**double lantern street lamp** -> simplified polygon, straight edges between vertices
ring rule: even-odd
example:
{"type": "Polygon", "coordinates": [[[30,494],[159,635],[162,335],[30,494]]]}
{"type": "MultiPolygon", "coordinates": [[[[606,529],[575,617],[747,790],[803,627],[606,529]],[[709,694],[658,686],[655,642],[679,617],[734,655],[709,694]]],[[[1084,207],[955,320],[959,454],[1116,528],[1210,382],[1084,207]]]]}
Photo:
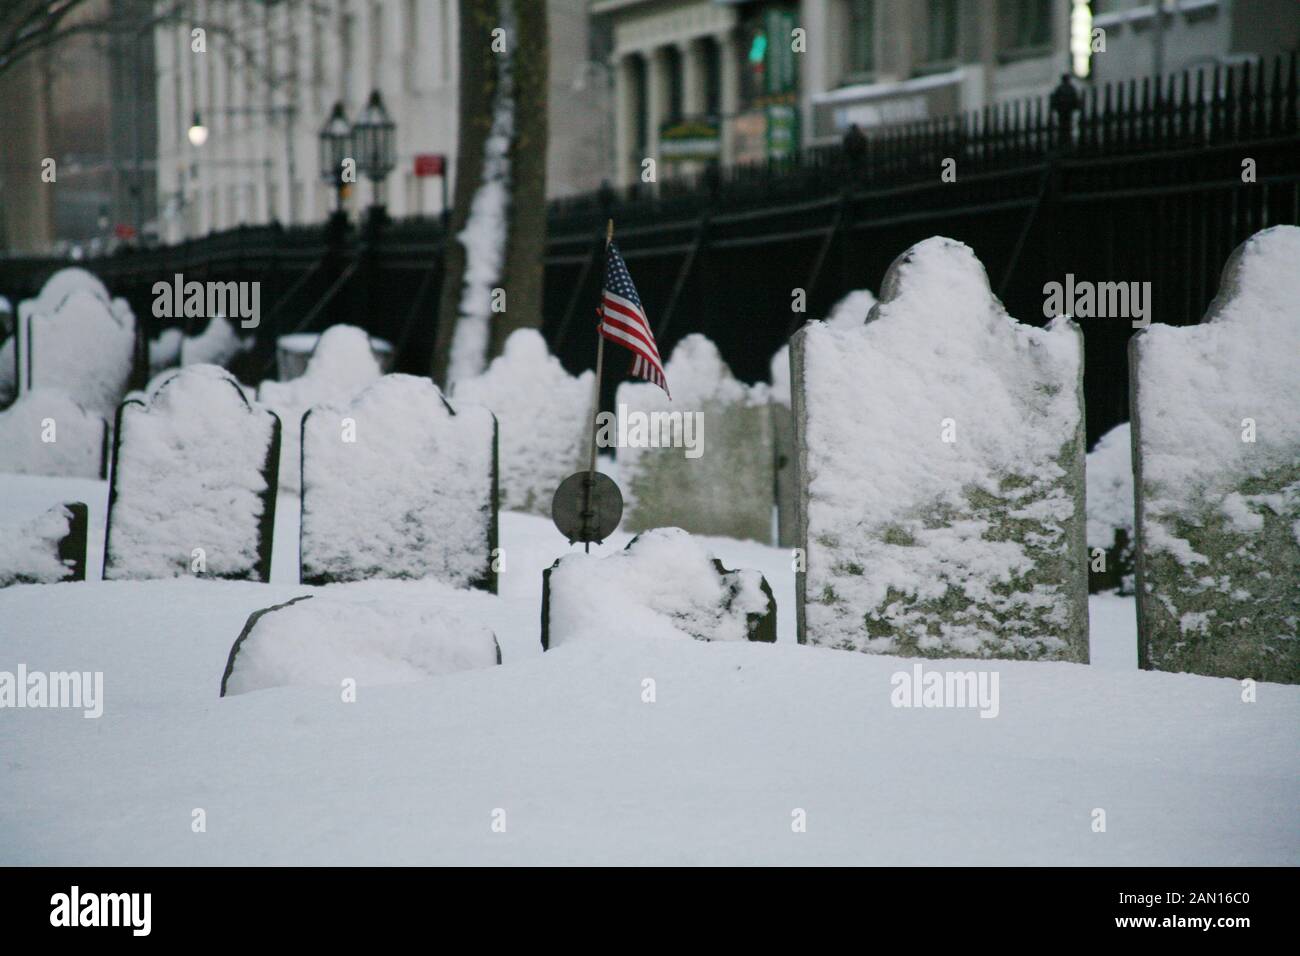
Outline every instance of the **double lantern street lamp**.
{"type": "MultiPolygon", "coordinates": [[[[319,134],[321,178],[336,189],[336,212],[341,212],[348,185],[354,179],[347,176],[348,172],[358,173],[371,180],[375,206],[382,206],[382,185],[387,176],[395,167],[395,124],[387,112],[379,91],[375,89],[355,122],[349,125],[342,102],[337,101],[319,134]]],[[[209,132],[196,109],[187,133],[190,143],[197,148],[207,143],[209,132]]]]}
{"type": "Polygon", "coordinates": [[[337,208],[340,212],[348,181],[345,177],[349,160],[355,165],[352,171],[371,179],[375,206],[382,207],[382,185],[387,176],[395,167],[395,125],[385,107],[377,89],[371,95],[355,122],[349,125],[341,102],[336,103],[319,136],[322,180],[336,188],[337,208]]]}

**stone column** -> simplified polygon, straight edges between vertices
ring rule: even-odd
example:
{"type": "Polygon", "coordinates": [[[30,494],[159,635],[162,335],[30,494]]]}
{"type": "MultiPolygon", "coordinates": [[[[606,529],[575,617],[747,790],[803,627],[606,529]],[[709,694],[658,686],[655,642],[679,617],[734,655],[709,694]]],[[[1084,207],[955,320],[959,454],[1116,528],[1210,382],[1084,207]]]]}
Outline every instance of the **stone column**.
{"type": "Polygon", "coordinates": [[[624,185],[632,180],[632,153],[636,144],[633,142],[636,123],[636,112],[638,108],[633,72],[634,62],[631,56],[625,55],[617,58],[611,65],[614,79],[615,149],[615,163],[613,185],[624,185]]]}
{"type": "MultiPolygon", "coordinates": [[[[647,140],[646,145],[647,155],[654,158],[658,167],[660,162],[659,151],[659,127],[665,116],[667,108],[667,62],[662,49],[654,49],[646,53],[647,140]]],[[[662,170],[655,169],[657,178],[662,170]]]]}
{"type": "Polygon", "coordinates": [[[739,84],[741,64],[739,54],[740,43],[734,32],[730,30],[714,35],[719,47],[720,95],[721,104],[721,164],[727,167],[735,162],[734,128],[735,119],[739,109],[739,84]]]}
{"type": "Polygon", "coordinates": [[[682,68],[682,112],[684,117],[696,118],[703,112],[705,100],[704,81],[701,44],[694,40],[677,43],[682,68]]]}

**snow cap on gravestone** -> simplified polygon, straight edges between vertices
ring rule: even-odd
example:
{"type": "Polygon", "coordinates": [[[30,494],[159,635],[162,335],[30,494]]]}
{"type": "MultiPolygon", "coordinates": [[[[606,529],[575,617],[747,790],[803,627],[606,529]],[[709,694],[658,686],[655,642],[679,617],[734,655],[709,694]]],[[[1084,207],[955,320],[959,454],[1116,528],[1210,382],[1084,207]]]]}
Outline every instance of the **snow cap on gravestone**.
{"type": "Polygon", "coordinates": [[[1293,328],[1295,324],[1292,318],[1300,292],[1300,226],[1281,225],[1265,229],[1251,236],[1237,247],[1229,257],[1222,272],[1219,291],[1207,310],[1204,322],[1227,321],[1255,321],[1262,328],[1293,328]]]}
{"type": "Polygon", "coordinates": [[[82,291],[89,293],[106,304],[111,305],[112,301],[107,289],[99,278],[83,268],[77,267],[68,267],[57,271],[46,280],[37,297],[38,307],[45,309],[56,307],[73,292],[82,291]]]}
{"type": "MultiPolygon", "coordinates": [[[[746,401],[749,389],[736,379],[712,340],[699,333],[692,333],[677,343],[665,368],[665,374],[674,396],[672,403],[674,407],[697,408],[703,403],[714,401],[731,404],[746,401]]],[[[663,402],[667,404],[667,399],[656,385],[633,383],[641,399],[663,396],[663,402]]]]}
{"type": "Polygon", "coordinates": [[[333,383],[354,383],[358,387],[364,386],[382,374],[382,370],[370,344],[370,338],[364,330],[354,325],[341,324],[328,327],[322,334],[309,360],[307,374],[313,377],[323,376],[333,383]]]}
{"type": "Polygon", "coordinates": [[[916,312],[927,316],[927,320],[942,325],[955,323],[966,324],[966,313],[974,312],[992,328],[1006,326],[1008,317],[1002,303],[993,293],[984,266],[969,246],[953,239],[935,236],[915,244],[898,256],[890,265],[881,284],[879,300],[872,308],[866,321],[873,322],[894,314],[916,312]],[[954,302],[972,306],[983,304],[983,308],[954,308],[954,302]]]}

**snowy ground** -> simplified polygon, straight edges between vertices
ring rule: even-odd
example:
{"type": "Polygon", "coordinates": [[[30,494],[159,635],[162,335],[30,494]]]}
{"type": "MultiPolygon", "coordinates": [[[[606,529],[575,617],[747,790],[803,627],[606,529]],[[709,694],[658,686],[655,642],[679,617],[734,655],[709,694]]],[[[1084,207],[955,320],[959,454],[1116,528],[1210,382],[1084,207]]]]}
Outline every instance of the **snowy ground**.
{"type": "MultiPolygon", "coordinates": [[[[95,720],[73,710],[0,710],[0,864],[468,863],[1300,864],[1300,827],[1296,813],[1300,687],[1260,685],[1257,703],[1243,704],[1237,681],[1136,671],[1132,600],[1107,595],[1092,599],[1092,665],[946,661],[942,667],[997,671],[1001,703],[995,720],[968,709],[892,708],[890,677],[914,661],[794,645],[793,573],[787,551],[717,538],[708,543],[727,566],[757,567],[770,579],[778,602],[780,643],[772,645],[623,640],[563,646],[543,655],[538,642],[541,570],[568,547],[544,519],[504,513],[500,533],[507,560],[499,597],[416,583],[372,582],[317,589],[294,585],[296,514],[290,498],[277,520],[278,541],[271,585],[190,580],[21,586],[0,591],[0,669],[104,671],[104,714],[95,720]],[[428,602],[491,627],[500,640],[504,666],[389,687],[361,687],[353,704],[331,688],[282,688],[217,698],[229,649],[251,611],[306,593],[428,602]],[[795,808],[807,813],[807,832],[791,832],[795,808]],[[206,811],[207,832],[190,829],[195,808],[206,811]],[[1106,810],[1106,832],[1092,832],[1095,808],[1106,810]],[[642,702],[644,679],[655,680],[656,702],[642,702]],[[496,810],[505,810],[506,832],[492,830],[496,810]]],[[[92,539],[101,535],[106,486],[102,482],[2,476],[0,519],[61,501],[90,499],[92,539]]]]}

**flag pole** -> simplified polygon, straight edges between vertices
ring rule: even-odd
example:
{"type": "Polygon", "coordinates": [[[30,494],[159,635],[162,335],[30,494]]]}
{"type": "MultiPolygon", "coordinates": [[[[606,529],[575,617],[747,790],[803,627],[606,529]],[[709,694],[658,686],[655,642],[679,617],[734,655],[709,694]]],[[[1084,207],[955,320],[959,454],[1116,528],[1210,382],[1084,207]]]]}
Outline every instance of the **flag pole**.
{"type": "MultiPolygon", "coordinates": [[[[600,322],[597,322],[598,344],[592,410],[592,423],[588,474],[584,486],[584,505],[582,514],[584,534],[584,552],[589,554],[590,544],[591,522],[594,516],[591,507],[592,490],[595,480],[597,453],[597,422],[600,406],[603,365],[604,337],[600,332],[600,322]]],[[[614,227],[612,217],[607,221],[602,272],[601,295],[602,305],[598,308],[603,309],[604,288],[607,275],[608,253],[612,239],[614,227]]],[[[602,311],[600,321],[604,320],[602,311]]]]}

